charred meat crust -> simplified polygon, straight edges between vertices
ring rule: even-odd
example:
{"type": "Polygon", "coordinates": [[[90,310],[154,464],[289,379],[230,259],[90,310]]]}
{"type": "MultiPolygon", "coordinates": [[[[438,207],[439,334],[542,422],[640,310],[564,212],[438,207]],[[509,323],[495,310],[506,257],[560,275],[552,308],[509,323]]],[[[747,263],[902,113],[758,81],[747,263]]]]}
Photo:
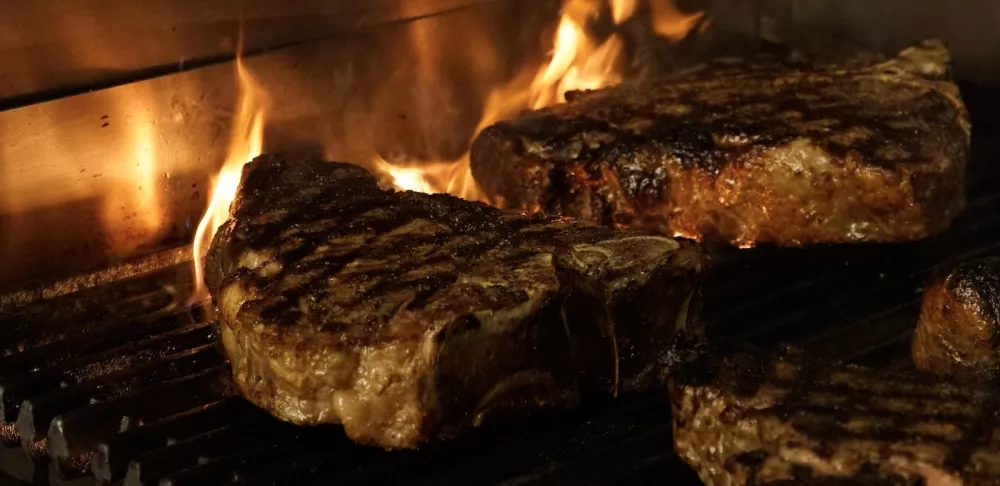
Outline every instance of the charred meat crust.
{"type": "Polygon", "coordinates": [[[691,74],[646,85],[626,85],[599,91],[569,94],[568,102],[486,128],[473,144],[471,162],[476,181],[502,205],[562,214],[610,225],[626,225],[664,233],[719,239],[740,244],[767,242],[785,245],[855,241],[904,241],[925,237],[945,229],[964,206],[963,180],[969,145],[969,120],[955,85],[948,80],[947,52],[941,44],[929,43],[882,64],[840,68],[792,63],[725,61],[691,74]]]}
{"type": "Polygon", "coordinates": [[[233,364],[234,378],[245,397],[282,419],[302,424],[341,423],[354,440],[387,448],[411,448],[429,440],[446,437],[499,415],[546,407],[573,406],[587,390],[608,394],[654,387],[683,356],[683,342],[701,336],[696,320],[702,253],[693,243],[492,207],[447,196],[381,190],[370,173],[349,164],[315,161],[291,161],[270,154],[248,163],[230,217],[214,238],[207,260],[209,288],[219,308],[223,345],[233,364]]]}
{"type": "Polygon", "coordinates": [[[926,374],[911,372],[886,373],[856,366],[810,360],[800,352],[788,351],[775,356],[744,354],[700,361],[699,369],[676,373],[671,384],[676,449],[708,485],[787,484],[893,484],[962,485],[994,484],[1000,472],[1000,427],[995,416],[997,393],[983,387],[963,386],[926,374]]]}
{"type": "Polygon", "coordinates": [[[915,363],[920,369],[960,379],[981,380],[997,376],[1000,371],[1000,258],[994,257],[964,262],[946,272],[935,276],[925,288],[920,316],[912,343],[912,355],[915,363]]]}

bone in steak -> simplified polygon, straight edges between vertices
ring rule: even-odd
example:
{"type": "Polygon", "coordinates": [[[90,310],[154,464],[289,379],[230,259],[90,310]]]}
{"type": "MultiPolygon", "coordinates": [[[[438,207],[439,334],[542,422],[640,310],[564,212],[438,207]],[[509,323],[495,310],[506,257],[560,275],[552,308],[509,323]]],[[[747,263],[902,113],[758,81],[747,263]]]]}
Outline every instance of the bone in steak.
{"type": "Polygon", "coordinates": [[[922,369],[947,376],[977,380],[996,376],[1000,370],[1000,258],[994,257],[969,261],[960,264],[948,273],[935,276],[925,288],[920,318],[912,342],[912,354],[915,364],[922,369]]]}
{"type": "Polygon", "coordinates": [[[970,121],[956,85],[950,80],[949,53],[941,43],[929,41],[877,65],[857,58],[836,64],[785,60],[719,60],[692,72],[649,83],[623,85],[605,90],[567,93],[568,102],[487,127],[474,142],[470,159],[474,176],[488,194],[501,205],[566,215],[609,225],[637,227],[663,234],[715,239],[745,245],[764,242],[790,246],[814,243],[915,240],[943,231],[964,207],[963,179],[970,140],[970,121]]]}
{"type": "Polygon", "coordinates": [[[700,362],[697,370],[676,373],[671,382],[671,399],[674,411],[675,448],[708,486],[723,486],[773,484],[801,485],[824,484],[898,484],[936,486],[995,484],[1000,474],[1000,423],[996,416],[998,392],[984,387],[964,386],[917,371],[887,373],[851,365],[820,362],[805,358],[801,352],[787,351],[770,358],[752,354],[737,354],[700,362]]]}
{"type": "Polygon", "coordinates": [[[279,418],[300,424],[341,423],[354,441],[390,448],[412,448],[428,440],[445,437],[494,417],[545,407],[571,406],[589,392],[614,393],[665,385],[665,374],[683,355],[683,341],[701,337],[696,321],[702,253],[693,243],[539,215],[503,210],[449,196],[381,190],[369,172],[350,164],[316,161],[290,161],[277,156],[262,156],[247,164],[229,219],[214,237],[207,260],[207,282],[220,311],[223,345],[232,362],[235,381],[248,399],[279,418]]]}

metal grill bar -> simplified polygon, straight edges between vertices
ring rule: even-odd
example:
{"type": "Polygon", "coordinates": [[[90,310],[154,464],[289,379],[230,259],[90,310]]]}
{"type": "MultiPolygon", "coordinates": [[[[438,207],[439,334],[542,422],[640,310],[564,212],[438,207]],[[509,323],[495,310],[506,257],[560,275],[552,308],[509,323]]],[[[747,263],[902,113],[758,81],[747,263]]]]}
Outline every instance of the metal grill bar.
{"type": "Polygon", "coordinates": [[[96,478],[102,481],[109,482],[124,477],[128,469],[130,461],[152,451],[174,445],[185,440],[202,434],[207,430],[217,430],[229,424],[239,424],[254,418],[262,417],[263,413],[239,397],[229,397],[195,409],[186,411],[150,424],[112,435],[105,440],[96,445],[92,468],[96,478]]]}
{"type": "Polygon", "coordinates": [[[186,356],[190,361],[181,362],[178,367],[184,371],[180,376],[169,381],[159,382],[116,399],[69,411],[53,418],[48,429],[50,455],[64,477],[72,477],[90,472],[90,460],[81,462],[78,458],[90,455],[100,440],[121,431],[134,427],[217,401],[231,394],[231,387],[228,382],[229,370],[219,355],[211,348],[186,356]]]}

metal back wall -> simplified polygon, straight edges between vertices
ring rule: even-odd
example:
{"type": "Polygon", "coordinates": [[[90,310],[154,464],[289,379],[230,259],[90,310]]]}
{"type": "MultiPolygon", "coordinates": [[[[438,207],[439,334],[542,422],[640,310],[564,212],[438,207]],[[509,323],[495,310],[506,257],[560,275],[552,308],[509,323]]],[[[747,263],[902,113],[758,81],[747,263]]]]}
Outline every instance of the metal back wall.
{"type": "Polygon", "coordinates": [[[1000,65],[994,55],[1000,48],[1000,3],[990,0],[919,1],[906,0],[757,0],[763,35],[775,41],[803,40],[807,43],[818,35],[875,49],[892,52],[927,38],[939,38],[945,41],[952,51],[957,73],[961,78],[991,86],[1000,86],[1000,65]]]}
{"type": "Polygon", "coordinates": [[[0,102],[1,108],[71,91],[118,84],[161,69],[177,71],[186,65],[234,57],[242,24],[244,49],[251,52],[339,34],[368,26],[433,14],[490,0],[299,0],[291,2],[277,2],[265,0],[169,0],[153,2],[127,2],[111,0],[42,0],[5,3],[0,21],[0,102]]]}
{"type": "MultiPolygon", "coordinates": [[[[0,289],[26,285],[27,281],[78,273],[189,240],[208,199],[210,180],[225,159],[238,93],[234,62],[221,63],[11,109],[0,114],[0,289]]],[[[369,13],[352,17],[351,26],[467,3],[475,5],[409,21],[386,24],[256,55],[244,60],[249,72],[267,95],[265,149],[306,151],[354,162],[368,162],[374,154],[408,153],[419,159],[450,159],[462,153],[480,114],[488,90],[504,83],[526,64],[539,64],[547,51],[560,1],[489,1],[353,2],[369,13]]],[[[162,37],[153,28],[146,37],[129,38],[120,46],[117,37],[94,37],[125,53],[156,42],[169,46],[184,35],[162,37]]],[[[93,22],[109,35],[123,28],[142,30],[109,14],[107,22],[93,22]]],[[[163,50],[163,60],[193,50],[177,44],[163,50]]],[[[330,2],[323,14],[332,17],[349,2],[330,2]]],[[[205,56],[228,51],[203,42],[205,56]]],[[[270,2],[249,2],[275,15],[270,2]]],[[[269,36],[250,36],[248,42],[270,43],[269,36]]],[[[42,71],[37,80],[54,80],[52,72],[42,71]]],[[[213,9],[218,2],[189,2],[213,9]]],[[[76,37],[58,41],[73,44],[88,36],[76,37]]],[[[157,58],[135,53],[146,64],[157,58]]],[[[316,34],[305,22],[303,36],[316,34]]],[[[65,68],[77,73],[86,72],[69,63],[65,68]]],[[[279,26],[292,19],[283,17],[274,21],[279,26]]],[[[67,8],[88,2],[64,2],[67,8]]],[[[198,27],[192,19],[186,29],[198,27]]]]}

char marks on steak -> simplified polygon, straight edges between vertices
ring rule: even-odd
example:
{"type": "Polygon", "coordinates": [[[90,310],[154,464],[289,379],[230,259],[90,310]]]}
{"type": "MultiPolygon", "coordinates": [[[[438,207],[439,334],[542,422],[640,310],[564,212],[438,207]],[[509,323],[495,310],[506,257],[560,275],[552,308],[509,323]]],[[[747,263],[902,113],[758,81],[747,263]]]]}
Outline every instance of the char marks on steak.
{"type": "Polygon", "coordinates": [[[623,85],[603,90],[567,93],[568,102],[487,127],[474,142],[471,155],[472,172],[487,194],[502,205],[571,216],[608,225],[637,227],[663,234],[715,239],[741,244],[768,243],[783,245],[870,241],[911,241],[943,231],[964,207],[963,181],[970,140],[970,122],[957,87],[950,79],[949,54],[940,42],[929,41],[879,64],[859,59],[838,64],[784,60],[719,60],[694,71],[649,83],[623,85]]]}
{"type": "Polygon", "coordinates": [[[856,366],[810,360],[797,351],[786,351],[770,358],[752,354],[735,354],[699,362],[698,367],[674,374],[671,385],[676,450],[709,486],[761,484],[899,484],[937,486],[993,484],[1000,475],[1000,425],[995,414],[998,404],[996,391],[983,387],[965,386],[915,371],[886,373],[856,366]]]}
{"type": "Polygon", "coordinates": [[[1000,371],[1000,258],[994,257],[963,262],[947,273],[935,276],[925,288],[920,317],[912,342],[912,356],[917,367],[935,373],[952,377],[974,380],[982,380],[997,376],[1000,371]]]}
{"type": "Polygon", "coordinates": [[[220,310],[223,345],[232,362],[235,381],[247,399],[285,420],[301,424],[340,423],[354,440],[387,448],[410,448],[428,440],[447,437],[493,417],[544,407],[570,406],[592,391],[609,394],[664,385],[666,372],[685,355],[683,341],[701,338],[696,322],[702,253],[696,244],[551,217],[507,211],[445,195],[384,191],[366,170],[349,164],[310,160],[297,162],[266,154],[247,164],[229,219],[214,237],[207,259],[207,284],[220,310]]]}

